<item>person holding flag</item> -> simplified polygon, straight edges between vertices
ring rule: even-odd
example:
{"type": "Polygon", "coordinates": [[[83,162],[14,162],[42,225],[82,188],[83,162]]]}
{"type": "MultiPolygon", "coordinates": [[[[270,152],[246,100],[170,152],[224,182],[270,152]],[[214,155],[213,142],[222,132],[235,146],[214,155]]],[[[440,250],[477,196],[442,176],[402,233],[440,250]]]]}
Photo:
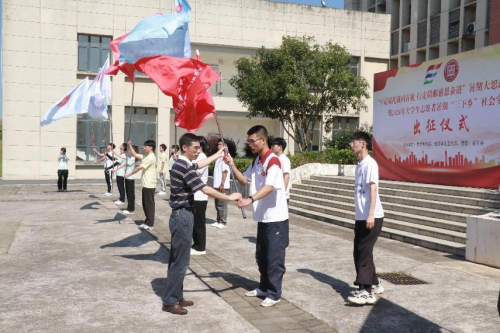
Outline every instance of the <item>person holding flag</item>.
{"type": "Polygon", "coordinates": [[[107,191],[102,195],[107,196],[111,196],[113,189],[113,179],[112,179],[114,164],[114,149],[117,147],[112,143],[107,144],[107,153],[100,153],[95,147],[93,150],[101,159],[94,161],[94,165],[103,161],[104,161],[104,168],[105,178],[107,185],[107,191]]]}

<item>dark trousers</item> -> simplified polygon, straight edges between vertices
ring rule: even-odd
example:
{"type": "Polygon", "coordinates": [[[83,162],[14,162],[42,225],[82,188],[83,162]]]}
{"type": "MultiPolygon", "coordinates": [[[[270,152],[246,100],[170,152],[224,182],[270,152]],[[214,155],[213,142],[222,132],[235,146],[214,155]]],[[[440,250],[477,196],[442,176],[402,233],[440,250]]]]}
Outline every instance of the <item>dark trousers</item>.
{"type": "Polygon", "coordinates": [[[366,220],[355,220],[355,226],[354,251],[353,251],[356,273],[356,279],[354,284],[366,287],[380,284],[377,276],[373,258],[373,249],[382,229],[383,222],[383,218],[376,218],[374,227],[371,229],[366,229],[366,220]]]}
{"type": "Polygon", "coordinates": [[[155,203],[154,198],[155,192],[155,188],[144,188],[143,186],[142,191],[142,203],[144,211],[146,217],[145,224],[151,227],[155,226],[154,225],[155,211],[155,203]]]}
{"type": "Polygon", "coordinates": [[[68,174],[69,174],[68,170],[58,170],[58,189],[61,190],[66,190],[67,188],[67,184],[68,174]]]}
{"type": "Polygon", "coordinates": [[[168,270],[167,275],[167,282],[166,291],[163,300],[163,304],[167,306],[175,305],[184,300],[183,293],[183,283],[190,261],[190,252],[194,220],[193,212],[186,210],[180,209],[172,211],[169,221],[169,226],[171,234],[171,245],[168,270]]]}
{"type": "Polygon", "coordinates": [[[134,212],[135,208],[135,180],[133,179],[125,179],[125,184],[127,200],[128,204],[127,207],[127,211],[132,212],[134,212]]]}
{"type": "Polygon", "coordinates": [[[260,222],[258,224],[256,248],[256,259],[260,274],[260,280],[259,289],[268,293],[267,297],[275,301],[281,299],[282,289],[282,284],[283,276],[286,270],[285,265],[286,234],[285,229],[285,221],[279,222],[266,223],[260,222]]]}
{"type": "MultiPolygon", "coordinates": [[[[290,241],[289,234],[289,220],[287,220],[285,221],[286,237],[286,248],[290,247],[289,246],[290,241]]],[[[287,199],[287,208],[288,210],[289,200],[289,199],[287,199]]]]}
{"type": "Polygon", "coordinates": [[[206,217],[207,201],[194,201],[194,216],[193,239],[193,243],[192,248],[198,251],[206,251],[206,217]]]}
{"type": "MultiPolygon", "coordinates": [[[[215,199],[215,206],[217,213],[217,221],[218,223],[226,225],[227,221],[228,201],[226,200],[215,199]]],[[[224,191],[226,195],[229,195],[230,191],[226,188],[224,191]]]]}
{"type": "Polygon", "coordinates": [[[119,194],[119,200],[123,202],[125,202],[125,178],[122,176],[116,176],[117,188],[118,186],[119,194]]]}
{"type": "Polygon", "coordinates": [[[107,192],[112,193],[112,170],[111,168],[107,170],[104,170],[106,182],[107,184],[107,192]]]}

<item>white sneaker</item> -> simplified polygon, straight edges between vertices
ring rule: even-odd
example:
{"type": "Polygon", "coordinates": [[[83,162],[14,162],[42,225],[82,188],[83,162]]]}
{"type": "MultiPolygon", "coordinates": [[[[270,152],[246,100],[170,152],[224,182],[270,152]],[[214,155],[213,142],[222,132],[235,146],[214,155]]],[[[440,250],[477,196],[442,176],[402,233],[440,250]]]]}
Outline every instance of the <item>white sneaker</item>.
{"type": "Polygon", "coordinates": [[[216,227],[220,229],[224,228],[228,227],[226,226],[228,225],[219,223],[216,227]]]}
{"type": "Polygon", "coordinates": [[[375,304],[377,300],[373,294],[366,291],[367,290],[362,290],[354,295],[347,298],[350,303],[361,305],[370,304],[375,304]]]}
{"type": "Polygon", "coordinates": [[[194,249],[191,249],[191,255],[202,255],[206,254],[206,251],[198,251],[194,249]]]}
{"type": "Polygon", "coordinates": [[[123,210],[122,212],[127,215],[131,215],[135,213],[133,212],[131,212],[127,210],[123,210]]]}
{"type": "Polygon", "coordinates": [[[125,203],[119,200],[117,200],[113,202],[118,205],[122,205],[125,203]]]}
{"type": "Polygon", "coordinates": [[[153,227],[151,227],[143,223],[143,224],[140,225],[139,228],[145,230],[153,230],[153,227]]]}
{"type": "Polygon", "coordinates": [[[245,296],[250,297],[267,297],[267,292],[264,292],[262,291],[258,288],[255,289],[251,291],[247,291],[249,292],[245,293],[245,296]]]}
{"type": "Polygon", "coordinates": [[[113,194],[109,192],[106,192],[102,195],[106,196],[110,196],[113,194]]]}
{"type": "Polygon", "coordinates": [[[158,192],[158,195],[162,196],[167,194],[165,193],[167,192],[163,192],[162,191],[158,192]]]}
{"type": "Polygon", "coordinates": [[[280,302],[280,300],[276,300],[276,301],[269,298],[266,298],[260,305],[264,307],[270,307],[280,302]]]}
{"type": "Polygon", "coordinates": [[[379,283],[378,285],[374,285],[372,288],[372,293],[375,294],[382,294],[385,290],[383,286],[382,286],[380,282],[379,283]]]}
{"type": "Polygon", "coordinates": [[[217,222],[215,222],[211,224],[211,226],[218,227],[219,223],[217,222]]]}

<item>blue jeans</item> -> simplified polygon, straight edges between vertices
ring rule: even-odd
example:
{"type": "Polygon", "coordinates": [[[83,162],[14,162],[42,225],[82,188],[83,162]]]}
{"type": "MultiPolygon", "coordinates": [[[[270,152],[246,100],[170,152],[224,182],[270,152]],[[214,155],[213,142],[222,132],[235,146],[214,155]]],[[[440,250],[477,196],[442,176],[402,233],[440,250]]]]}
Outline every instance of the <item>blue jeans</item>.
{"type": "Polygon", "coordinates": [[[283,276],[286,270],[285,265],[286,242],[287,242],[286,224],[287,220],[284,221],[267,223],[259,222],[258,226],[256,248],[256,259],[260,274],[260,280],[259,289],[268,293],[267,297],[275,301],[281,299],[283,276]]]}
{"type": "Polygon", "coordinates": [[[171,245],[167,277],[167,285],[165,294],[163,298],[163,304],[169,306],[179,304],[183,299],[183,283],[190,261],[190,255],[193,229],[194,217],[192,212],[184,209],[173,210],[169,220],[169,226],[171,234],[171,245]]]}

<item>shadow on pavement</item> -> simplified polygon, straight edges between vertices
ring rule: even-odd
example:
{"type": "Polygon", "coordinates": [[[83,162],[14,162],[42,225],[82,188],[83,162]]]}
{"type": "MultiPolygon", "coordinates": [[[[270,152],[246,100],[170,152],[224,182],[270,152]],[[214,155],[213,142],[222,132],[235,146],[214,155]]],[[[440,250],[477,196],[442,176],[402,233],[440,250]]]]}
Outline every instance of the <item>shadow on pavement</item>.
{"type": "Polygon", "coordinates": [[[223,272],[210,272],[208,277],[220,278],[224,279],[230,286],[226,288],[220,289],[216,289],[215,292],[221,292],[235,289],[239,288],[243,288],[247,290],[253,290],[259,286],[259,283],[255,281],[242,276],[238,274],[223,272]]]}
{"type": "Polygon", "coordinates": [[[116,256],[122,257],[126,259],[137,260],[146,260],[159,262],[163,264],[167,264],[169,259],[167,255],[163,252],[165,250],[161,247],[159,247],[159,249],[154,253],[143,254],[127,255],[118,255],[116,256]]]}
{"type": "Polygon", "coordinates": [[[119,241],[101,246],[101,248],[116,247],[139,247],[149,242],[154,240],[151,236],[147,231],[142,231],[141,229],[140,233],[135,234],[128,237],[119,241]]]}
{"type": "Polygon", "coordinates": [[[207,218],[206,220],[206,224],[211,224],[216,222],[216,220],[210,219],[207,218]]]}
{"type": "MultiPolygon", "coordinates": [[[[392,302],[383,298],[379,298],[376,304],[372,306],[371,310],[359,332],[368,333],[391,332],[405,333],[416,332],[434,333],[441,332],[440,326],[404,308],[403,308],[392,302]]],[[[309,269],[297,269],[298,272],[311,275],[317,280],[330,286],[346,300],[352,289],[349,284],[326,274],[309,269]]],[[[345,305],[353,308],[353,310],[359,306],[347,303],[345,305]]]]}
{"type": "Polygon", "coordinates": [[[300,273],[308,274],[317,280],[330,286],[339,294],[345,299],[350,295],[350,291],[354,289],[347,283],[331,276],[326,274],[309,269],[296,269],[300,273]]]}
{"type": "MultiPolygon", "coordinates": [[[[83,190],[68,190],[65,192],[62,193],[80,193],[85,191],[83,190]]],[[[44,191],[43,193],[49,194],[50,193],[58,193],[58,190],[54,190],[52,191],[44,191]]]]}
{"type": "Polygon", "coordinates": [[[114,222],[118,222],[120,225],[121,223],[121,221],[125,220],[127,217],[127,215],[120,213],[116,213],[115,217],[111,219],[96,220],[98,221],[93,224],[105,223],[114,222]]]}
{"type": "Polygon", "coordinates": [[[256,244],[256,237],[252,236],[245,236],[241,238],[246,239],[251,243],[256,244]]]}
{"type": "Polygon", "coordinates": [[[97,210],[100,209],[93,206],[100,206],[102,205],[98,202],[93,202],[88,204],[87,204],[81,207],[80,210],[97,210]]]}

